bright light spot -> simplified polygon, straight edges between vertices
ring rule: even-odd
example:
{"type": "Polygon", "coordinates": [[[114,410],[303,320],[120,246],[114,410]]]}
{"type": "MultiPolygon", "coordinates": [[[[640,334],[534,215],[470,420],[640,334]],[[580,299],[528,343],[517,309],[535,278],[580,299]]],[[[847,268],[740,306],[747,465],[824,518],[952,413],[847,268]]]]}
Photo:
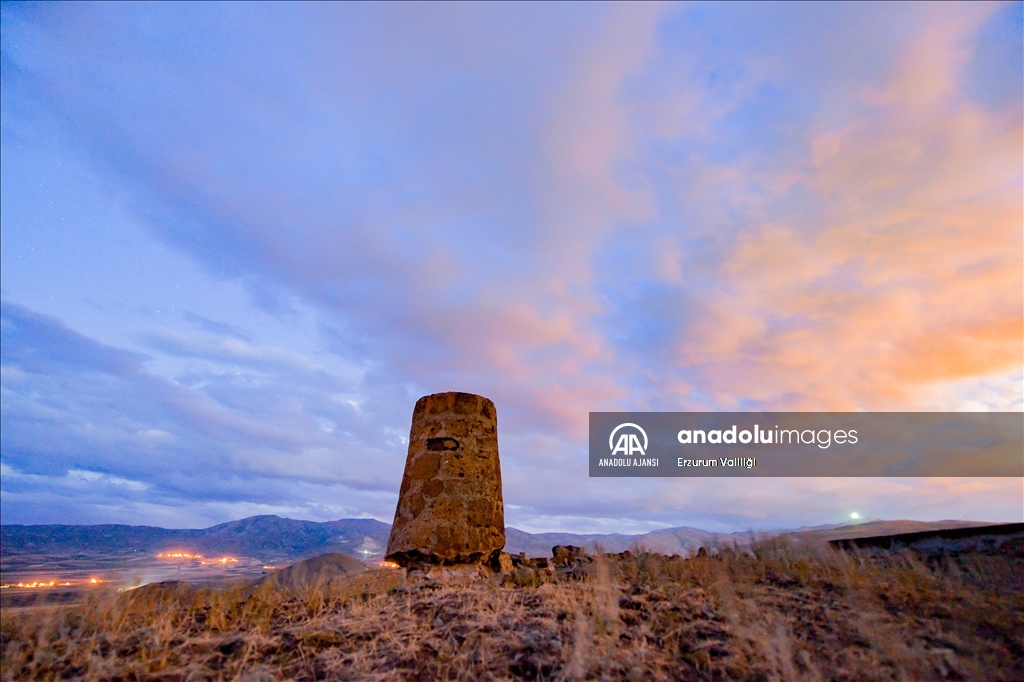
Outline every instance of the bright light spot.
{"type": "Polygon", "coordinates": [[[74,586],[94,584],[100,584],[108,581],[100,579],[92,578],[87,582],[79,582],[52,580],[37,580],[29,582],[9,583],[0,585],[2,589],[17,588],[42,589],[65,586],[74,586]]]}
{"type": "Polygon", "coordinates": [[[397,563],[389,561],[382,561],[378,563],[381,568],[390,569],[395,569],[400,567],[397,563]]]}
{"type": "Polygon", "coordinates": [[[168,552],[157,554],[157,558],[170,559],[199,559],[203,558],[203,554],[194,553],[183,551],[172,551],[168,552]]]}
{"type": "Polygon", "coordinates": [[[856,512],[854,512],[850,515],[852,519],[859,519],[862,517],[856,512]]]}

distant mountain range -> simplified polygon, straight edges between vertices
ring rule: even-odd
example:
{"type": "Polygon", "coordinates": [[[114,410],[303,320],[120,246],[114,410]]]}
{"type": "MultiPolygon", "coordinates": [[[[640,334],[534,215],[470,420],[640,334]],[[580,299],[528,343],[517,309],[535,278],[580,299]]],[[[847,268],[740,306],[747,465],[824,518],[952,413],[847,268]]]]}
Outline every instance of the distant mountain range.
{"type": "Polygon", "coordinates": [[[275,561],[304,558],[331,552],[340,552],[357,558],[374,560],[382,557],[390,531],[390,525],[373,519],[346,519],[322,523],[289,519],[271,515],[261,515],[221,524],[205,529],[166,529],[157,527],[118,525],[0,525],[0,554],[68,554],[72,553],[105,554],[180,550],[212,556],[230,555],[254,557],[266,561],[275,561]]]}
{"type": "MultiPolygon", "coordinates": [[[[231,555],[253,557],[268,562],[289,561],[331,552],[340,552],[359,559],[372,561],[382,559],[391,525],[372,519],[346,519],[320,523],[262,515],[200,529],[168,529],[144,526],[108,525],[0,525],[0,556],[33,554],[40,555],[110,554],[180,550],[203,553],[208,556],[231,555]]],[[[638,548],[665,554],[691,555],[700,547],[745,546],[753,540],[752,533],[716,533],[685,527],[657,530],[642,535],[546,533],[533,534],[509,527],[506,531],[506,552],[549,557],[553,545],[572,545],[612,552],[638,548]]],[[[986,525],[982,522],[952,521],[927,522],[870,520],[861,523],[826,525],[772,533],[757,533],[758,537],[782,535],[798,540],[824,541],[868,536],[986,525]]]]}

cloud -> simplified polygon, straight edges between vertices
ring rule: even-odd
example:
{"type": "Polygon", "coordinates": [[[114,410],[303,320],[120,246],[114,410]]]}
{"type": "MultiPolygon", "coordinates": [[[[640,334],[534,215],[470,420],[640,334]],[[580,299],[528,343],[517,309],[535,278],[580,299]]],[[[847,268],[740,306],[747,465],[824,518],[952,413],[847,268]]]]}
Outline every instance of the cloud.
{"type": "Polygon", "coordinates": [[[73,371],[97,372],[126,376],[140,372],[142,358],[135,354],[100,344],[68,328],[53,317],[35,314],[22,306],[5,302],[0,309],[3,323],[0,327],[0,358],[4,364],[16,365],[27,371],[52,373],[56,370],[69,369],[73,371]]]}
{"type": "MultiPolygon", "coordinates": [[[[841,513],[824,483],[781,481],[755,491],[722,481],[696,491],[679,482],[591,482],[584,471],[587,412],[617,409],[1022,409],[1021,127],[1018,53],[991,44],[1019,44],[1014,7],[994,5],[436,5],[219,5],[4,6],[3,107],[4,176],[3,462],[23,476],[41,476],[30,492],[3,489],[5,503],[40,514],[70,471],[95,472],[123,497],[80,497],[74,514],[200,519],[264,508],[321,519],[336,514],[391,516],[412,404],[420,395],[448,389],[483,393],[499,404],[507,500],[521,522],[676,524],[780,524],[841,513]],[[125,275],[115,265],[148,259],[182,265],[125,275]],[[85,314],[79,282],[87,280],[100,304],[85,314]],[[86,199],[124,208],[117,226],[86,199]],[[67,239],[89,257],[59,250],[67,239]],[[559,481],[557,494],[535,481],[559,481]],[[79,176],[57,169],[81,163],[79,176]]],[[[947,488],[871,482],[873,505],[893,514],[931,508],[947,488]]],[[[1015,491],[996,485],[988,508],[964,492],[963,509],[1017,511],[1015,491]]],[[[842,483],[832,497],[855,499],[857,485],[842,483]]]]}
{"type": "MultiPolygon", "coordinates": [[[[985,6],[930,13],[896,56],[892,68],[854,86],[856,104],[836,126],[827,100],[817,108],[826,118],[810,118],[794,148],[805,153],[768,156],[762,151],[745,152],[729,162],[715,162],[691,136],[682,136],[696,151],[668,179],[676,182],[695,216],[693,229],[677,216],[664,215],[665,225],[647,230],[658,250],[628,249],[625,272],[636,293],[624,293],[621,283],[611,288],[631,310],[612,326],[655,320],[625,335],[637,362],[664,370],[660,383],[699,388],[710,407],[793,409],[937,409],[932,385],[999,375],[1020,376],[1024,347],[1021,211],[1021,123],[972,100],[962,92],[965,65],[970,61],[973,35],[993,9],[985,6]],[[634,353],[655,339],[660,340],[651,351],[634,353]],[[658,278],[636,274],[644,265],[658,278]]],[[[745,86],[746,98],[757,100],[760,85],[793,90],[802,85],[772,72],[745,86]]],[[[701,135],[715,137],[728,116],[700,125],[701,135]]],[[[1020,409],[1019,398],[1012,392],[994,403],[998,409],[1020,409]]],[[[633,241],[642,241],[643,231],[633,231],[633,241]]]]}
{"type": "MultiPolygon", "coordinates": [[[[67,487],[70,482],[100,485],[109,497],[114,485],[145,494],[147,503],[174,506],[230,501],[255,503],[296,496],[295,489],[312,487],[315,494],[300,507],[315,507],[319,500],[372,498],[382,491],[393,498],[391,479],[381,475],[380,463],[394,457],[393,467],[400,466],[401,458],[359,411],[338,409],[337,392],[347,389],[336,380],[276,349],[243,347],[237,353],[190,353],[191,360],[214,360],[191,374],[194,386],[183,385],[148,372],[139,356],[88,339],[52,319],[8,303],[3,304],[3,415],[2,441],[4,465],[18,475],[5,476],[4,495],[16,500],[26,480],[35,488],[67,487]],[[312,428],[319,412],[339,423],[338,433],[312,428]],[[301,394],[300,409],[280,409],[281,399],[294,401],[301,394]],[[224,367],[225,361],[246,369],[245,375],[224,367]]],[[[98,495],[94,486],[87,491],[79,487],[65,491],[69,498],[98,495]]],[[[375,503],[376,513],[387,513],[375,503]]]]}

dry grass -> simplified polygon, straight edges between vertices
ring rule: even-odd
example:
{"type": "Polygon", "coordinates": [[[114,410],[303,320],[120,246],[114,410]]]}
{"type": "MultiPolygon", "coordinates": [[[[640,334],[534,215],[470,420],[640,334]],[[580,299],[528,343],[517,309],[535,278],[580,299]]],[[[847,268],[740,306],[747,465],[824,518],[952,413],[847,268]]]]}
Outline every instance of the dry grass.
{"type": "Polygon", "coordinates": [[[758,545],[755,556],[739,554],[685,561],[656,555],[604,558],[556,574],[521,569],[502,579],[483,580],[444,574],[408,579],[399,571],[373,573],[292,593],[241,588],[213,590],[151,586],[124,595],[100,597],[78,606],[2,614],[2,679],[171,680],[393,680],[533,679],[690,680],[1024,680],[1024,598],[1014,581],[1024,574],[1024,559],[1017,556],[963,556],[924,563],[913,555],[797,551],[782,543],[758,545]]]}

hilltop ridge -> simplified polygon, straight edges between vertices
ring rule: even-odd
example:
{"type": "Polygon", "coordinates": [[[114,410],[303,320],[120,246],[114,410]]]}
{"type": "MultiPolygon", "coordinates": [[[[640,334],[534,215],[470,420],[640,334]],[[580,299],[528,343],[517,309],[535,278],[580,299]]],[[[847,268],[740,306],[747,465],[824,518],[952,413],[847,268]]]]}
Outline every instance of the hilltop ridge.
{"type": "MultiPolygon", "coordinates": [[[[175,529],[117,524],[87,525],[0,525],[0,553],[5,559],[15,554],[49,554],[158,552],[174,549],[185,549],[211,554],[231,554],[254,557],[267,561],[296,560],[330,552],[338,552],[364,560],[382,559],[391,525],[374,519],[342,519],[325,522],[297,520],[271,515],[260,515],[220,524],[203,529],[175,529]]],[[[825,541],[866,536],[987,525],[983,522],[955,520],[929,522],[870,520],[852,524],[834,524],[770,532],[718,533],[687,527],[661,529],[642,534],[617,534],[531,533],[511,527],[506,528],[506,551],[516,554],[524,552],[532,556],[547,556],[553,545],[572,545],[613,552],[636,548],[668,555],[694,553],[698,547],[745,546],[756,537],[781,535],[802,541],[825,541]]]]}

